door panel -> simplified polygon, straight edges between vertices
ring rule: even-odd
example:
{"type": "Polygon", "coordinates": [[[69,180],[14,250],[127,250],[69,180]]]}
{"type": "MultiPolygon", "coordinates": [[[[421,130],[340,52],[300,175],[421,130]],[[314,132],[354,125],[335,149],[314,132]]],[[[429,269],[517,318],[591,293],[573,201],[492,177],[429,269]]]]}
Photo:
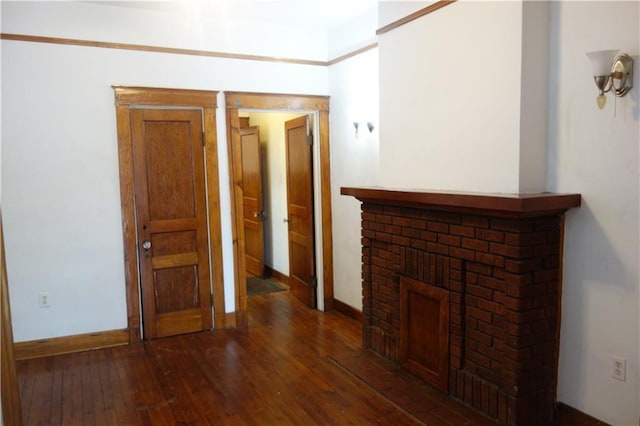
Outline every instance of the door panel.
{"type": "Polygon", "coordinates": [[[287,190],[290,278],[289,282],[291,291],[295,296],[312,308],[316,308],[315,257],[314,245],[313,190],[312,145],[308,117],[302,116],[285,123],[285,134],[287,165],[287,190]]]}
{"type": "Polygon", "coordinates": [[[144,334],[146,338],[154,338],[208,329],[212,327],[211,314],[207,222],[203,139],[201,110],[131,109],[131,127],[134,161],[134,181],[144,334]]]}
{"type": "Polygon", "coordinates": [[[242,162],[242,178],[245,245],[246,268],[249,275],[264,276],[264,250],[263,197],[261,161],[259,134],[259,126],[240,128],[240,135],[242,162]]]}

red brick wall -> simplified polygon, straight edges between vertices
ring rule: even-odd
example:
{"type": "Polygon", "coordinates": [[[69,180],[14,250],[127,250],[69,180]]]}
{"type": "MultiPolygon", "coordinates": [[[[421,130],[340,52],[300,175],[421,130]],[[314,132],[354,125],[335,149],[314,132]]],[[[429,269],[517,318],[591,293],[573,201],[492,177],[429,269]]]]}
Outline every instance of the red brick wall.
{"type": "Polygon", "coordinates": [[[550,423],[552,419],[556,385],[557,342],[562,220],[562,214],[523,218],[493,217],[484,212],[478,214],[394,207],[365,203],[362,208],[362,255],[364,346],[398,362],[400,319],[399,280],[402,275],[448,290],[450,295],[449,394],[504,424],[511,425],[538,425],[550,423]]]}

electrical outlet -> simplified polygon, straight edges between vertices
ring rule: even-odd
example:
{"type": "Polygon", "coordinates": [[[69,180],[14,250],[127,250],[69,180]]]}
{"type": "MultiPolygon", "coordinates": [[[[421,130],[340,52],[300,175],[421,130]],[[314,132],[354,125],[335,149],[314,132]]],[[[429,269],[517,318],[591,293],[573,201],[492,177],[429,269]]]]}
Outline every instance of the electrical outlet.
{"type": "Polygon", "coordinates": [[[615,355],[611,357],[612,361],[612,377],[623,382],[626,381],[626,359],[619,357],[615,355]]]}
{"type": "Polygon", "coordinates": [[[39,293],[39,307],[43,308],[50,307],[49,300],[49,296],[47,292],[43,292],[39,293]]]}

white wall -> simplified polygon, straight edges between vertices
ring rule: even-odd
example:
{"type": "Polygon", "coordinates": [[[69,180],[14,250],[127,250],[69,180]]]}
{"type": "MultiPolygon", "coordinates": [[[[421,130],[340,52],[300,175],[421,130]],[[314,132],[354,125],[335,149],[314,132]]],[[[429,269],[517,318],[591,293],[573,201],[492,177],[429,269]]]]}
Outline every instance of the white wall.
{"type": "Polygon", "coordinates": [[[378,49],[374,49],[330,67],[329,74],[331,101],[331,160],[334,279],[334,297],[340,301],[361,310],[362,301],[360,215],[360,202],[354,198],[340,195],[340,186],[379,186],[378,167],[379,162],[378,70],[378,49]],[[366,121],[371,121],[376,127],[371,134],[366,127],[366,121]],[[360,122],[359,135],[355,136],[354,121],[360,122]]]}
{"type": "Polygon", "coordinates": [[[551,66],[548,189],[555,192],[579,192],[583,198],[582,207],[569,211],[566,222],[564,264],[563,311],[561,335],[558,398],[569,405],[614,425],[637,425],[640,413],[639,374],[639,345],[640,277],[638,268],[640,253],[639,199],[640,111],[639,102],[640,2],[572,2],[552,3],[551,41],[552,45],[551,66]],[[617,47],[635,59],[634,89],[626,97],[617,99],[609,94],[605,110],[599,110],[596,105],[597,92],[591,74],[591,65],[584,52],[617,47]],[[627,382],[621,382],[611,378],[611,354],[627,358],[627,382]]]}
{"type": "MultiPolygon", "coordinates": [[[[58,45],[2,40],[2,204],[15,341],[22,341],[126,327],[126,313],[118,173],[117,144],[113,84],[195,89],[317,94],[328,94],[328,71],[321,67],[58,45]],[[38,308],[38,292],[49,292],[51,308],[38,308]]],[[[169,19],[157,13],[136,12],[133,20],[129,19],[129,10],[86,3],[8,4],[2,2],[2,26],[4,32],[83,38],[110,41],[114,33],[130,34],[130,25],[135,24],[135,34],[151,34],[169,19]],[[118,22],[118,27],[102,24],[104,16],[111,24],[118,22]]],[[[224,113],[218,114],[223,227],[230,222],[224,113]]],[[[225,272],[226,312],[234,311],[233,277],[230,265],[230,236],[225,234],[225,272]]],[[[201,40],[194,36],[188,47],[199,48],[201,40]]],[[[252,33],[256,40],[265,36],[260,33],[252,33]]],[[[232,39],[236,34],[230,31],[225,38],[232,39]]],[[[326,46],[324,38],[314,46],[326,46]]],[[[138,38],[117,41],[142,42],[138,38]]],[[[144,39],[145,43],[154,44],[152,39],[144,39]]]]}
{"type": "Polygon", "coordinates": [[[419,0],[407,1],[395,0],[391,1],[379,0],[379,19],[378,26],[381,28],[414,13],[435,3],[437,1],[427,0],[419,0]]]}
{"type": "Polygon", "coordinates": [[[381,183],[390,188],[413,188],[494,192],[518,192],[518,155],[520,92],[520,64],[521,42],[514,34],[519,34],[521,26],[521,4],[517,2],[492,3],[458,2],[380,36],[380,145],[381,183]],[[494,81],[500,75],[498,86],[488,83],[494,81]]]}
{"type": "MultiPolygon", "coordinates": [[[[331,150],[331,188],[333,235],[334,298],[357,309],[362,310],[360,211],[360,202],[353,198],[339,195],[342,186],[379,186],[379,80],[378,49],[376,48],[335,64],[329,68],[329,81],[331,101],[331,123],[330,128],[331,150]],[[370,133],[367,129],[366,122],[372,122],[376,128],[370,133]],[[359,135],[355,135],[354,121],[359,123],[359,135]]],[[[378,25],[378,9],[374,9],[354,18],[338,27],[332,28],[329,39],[329,50],[331,59],[377,41],[376,32],[378,25]]]]}
{"type": "MultiPolygon", "coordinates": [[[[545,163],[546,96],[538,96],[538,88],[546,82],[546,73],[534,80],[523,69],[523,64],[538,63],[547,57],[546,33],[532,29],[546,28],[545,3],[525,8],[522,2],[474,2],[456,2],[380,36],[380,109],[381,122],[380,171],[382,184],[386,187],[509,193],[544,191],[545,163]],[[529,92],[522,93],[522,82],[539,84],[529,92]],[[528,154],[527,161],[521,160],[521,143],[528,154]],[[527,163],[526,172],[521,173],[521,163],[527,163]]],[[[389,3],[384,10],[389,10],[395,3],[389,3]]]]}
{"type": "Polygon", "coordinates": [[[284,122],[302,115],[298,113],[266,112],[252,111],[247,114],[250,119],[250,125],[260,126],[260,139],[262,150],[263,181],[264,205],[266,213],[265,223],[265,263],[273,269],[285,275],[289,275],[288,227],[284,220],[288,217],[287,206],[286,154],[284,122]]]}
{"type": "MultiPolygon", "coordinates": [[[[290,24],[285,26],[273,24],[266,21],[242,21],[221,16],[214,18],[199,15],[196,2],[184,2],[185,8],[168,7],[155,9],[134,7],[121,7],[117,1],[94,4],[90,2],[13,1],[2,1],[3,16],[2,29],[3,33],[12,33],[92,40],[110,42],[205,50],[212,51],[325,61],[327,57],[327,38],[325,32],[312,26],[290,24]]],[[[181,2],[173,2],[179,6],[181,2]]]]}
{"type": "Polygon", "coordinates": [[[376,6],[342,24],[331,28],[328,35],[328,56],[330,60],[352,52],[367,45],[377,42],[376,34],[378,17],[378,10],[376,6]]]}
{"type": "Polygon", "coordinates": [[[548,121],[549,51],[550,2],[544,1],[525,1],[523,4],[522,21],[521,90],[519,144],[519,164],[518,193],[530,193],[543,192],[546,188],[547,138],[548,121]]]}

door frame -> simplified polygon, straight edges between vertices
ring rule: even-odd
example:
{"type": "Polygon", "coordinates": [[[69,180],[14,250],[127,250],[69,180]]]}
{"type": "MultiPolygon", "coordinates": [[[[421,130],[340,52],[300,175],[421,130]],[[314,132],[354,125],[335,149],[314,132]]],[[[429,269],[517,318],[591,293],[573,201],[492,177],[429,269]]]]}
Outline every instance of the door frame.
{"type": "Polygon", "coordinates": [[[224,324],[224,295],[220,208],[219,180],[216,126],[217,91],[211,91],[119,86],[112,86],[115,98],[119,165],[120,190],[122,218],[125,278],[129,343],[142,341],[141,327],[140,274],[138,262],[138,246],[137,241],[134,192],[133,149],[130,122],[130,108],[141,106],[201,108],[203,117],[207,203],[209,229],[208,237],[209,241],[210,279],[212,286],[214,318],[214,328],[222,328],[224,324]]]}
{"type": "Polygon", "coordinates": [[[317,164],[319,165],[320,195],[321,215],[317,220],[321,220],[321,235],[315,237],[321,239],[322,247],[323,302],[325,311],[333,309],[333,268],[331,194],[329,128],[329,96],[257,93],[247,92],[225,92],[227,135],[232,223],[235,298],[237,326],[247,326],[247,304],[245,252],[243,223],[241,159],[238,152],[239,140],[239,110],[252,109],[308,113],[315,113],[318,121],[318,130],[319,156],[317,164]]]}

